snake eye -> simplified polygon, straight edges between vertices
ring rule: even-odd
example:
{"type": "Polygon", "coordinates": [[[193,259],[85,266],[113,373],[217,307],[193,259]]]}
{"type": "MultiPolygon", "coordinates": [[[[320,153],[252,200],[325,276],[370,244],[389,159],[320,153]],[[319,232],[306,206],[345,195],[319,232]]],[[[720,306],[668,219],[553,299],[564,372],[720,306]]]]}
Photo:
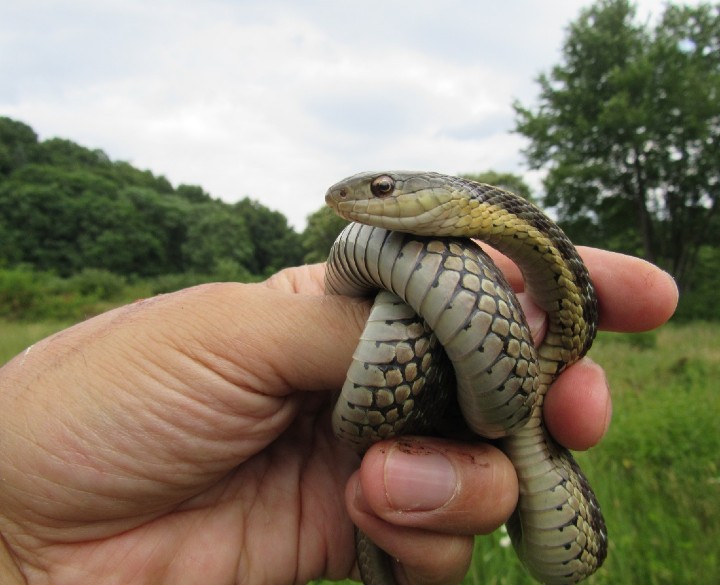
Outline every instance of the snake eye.
{"type": "Polygon", "coordinates": [[[374,196],[381,198],[388,197],[393,193],[395,186],[395,182],[393,178],[385,174],[374,179],[371,184],[371,191],[374,196]]]}

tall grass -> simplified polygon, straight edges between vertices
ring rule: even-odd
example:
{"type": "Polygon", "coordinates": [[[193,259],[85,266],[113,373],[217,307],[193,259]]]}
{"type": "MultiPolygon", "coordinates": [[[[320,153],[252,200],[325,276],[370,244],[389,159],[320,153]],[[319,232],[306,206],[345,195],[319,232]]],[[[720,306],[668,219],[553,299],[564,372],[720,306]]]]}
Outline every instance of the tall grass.
{"type": "Polygon", "coordinates": [[[0,366],[5,363],[14,356],[33,344],[38,341],[70,325],[70,322],[62,321],[45,321],[29,323],[25,323],[10,321],[5,321],[0,319],[0,366]]]}

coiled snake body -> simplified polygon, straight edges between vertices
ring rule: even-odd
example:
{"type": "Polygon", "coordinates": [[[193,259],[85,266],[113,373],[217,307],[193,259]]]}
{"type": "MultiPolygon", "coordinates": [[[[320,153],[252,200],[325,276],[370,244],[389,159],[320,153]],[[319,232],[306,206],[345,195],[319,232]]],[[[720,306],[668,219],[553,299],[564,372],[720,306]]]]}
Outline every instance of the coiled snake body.
{"type": "MultiPolygon", "coordinates": [[[[370,295],[380,290],[336,406],[332,421],[337,435],[363,453],[373,442],[399,434],[445,433],[459,422],[451,417],[456,403],[468,428],[486,438],[502,438],[501,445],[518,472],[520,491],[517,508],[506,526],[519,557],[534,577],[545,583],[576,583],[600,567],[607,552],[607,534],[596,498],[569,452],[555,443],[543,426],[542,407],[545,392],[558,375],[590,349],[597,327],[597,303],[588,272],[568,238],[549,218],[527,201],[502,189],[436,173],[389,172],[358,174],[330,187],[325,200],[339,215],[353,222],[338,237],[328,259],[326,286],[327,294],[370,295]],[[518,301],[497,267],[470,238],[478,238],[513,259],[523,273],[526,291],[548,315],[548,331],[542,343],[535,349],[518,301]]],[[[358,563],[364,582],[369,585],[394,583],[389,558],[358,531],[357,543],[358,563]]]]}

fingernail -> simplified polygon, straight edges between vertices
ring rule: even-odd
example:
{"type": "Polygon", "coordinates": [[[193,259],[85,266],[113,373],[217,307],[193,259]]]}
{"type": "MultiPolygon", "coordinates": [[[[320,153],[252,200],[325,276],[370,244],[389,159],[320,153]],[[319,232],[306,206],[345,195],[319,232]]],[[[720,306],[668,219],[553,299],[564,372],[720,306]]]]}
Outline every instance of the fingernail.
{"type": "Polygon", "coordinates": [[[428,511],[443,507],[453,496],[457,488],[457,477],[453,465],[443,454],[429,449],[423,445],[402,442],[395,445],[388,454],[384,469],[384,477],[386,496],[391,507],[403,511],[428,511]]]}

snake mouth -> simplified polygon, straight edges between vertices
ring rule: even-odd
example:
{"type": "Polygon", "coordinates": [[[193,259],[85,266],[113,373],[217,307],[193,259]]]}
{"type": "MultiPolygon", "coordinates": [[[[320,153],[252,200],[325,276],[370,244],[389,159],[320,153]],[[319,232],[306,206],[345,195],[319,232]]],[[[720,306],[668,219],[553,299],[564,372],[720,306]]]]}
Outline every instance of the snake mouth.
{"type": "Polygon", "coordinates": [[[406,204],[398,204],[397,198],[387,200],[333,201],[330,205],[338,215],[346,220],[391,230],[422,236],[455,236],[454,221],[446,223],[448,215],[443,205],[428,209],[424,209],[416,203],[406,204]]]}

